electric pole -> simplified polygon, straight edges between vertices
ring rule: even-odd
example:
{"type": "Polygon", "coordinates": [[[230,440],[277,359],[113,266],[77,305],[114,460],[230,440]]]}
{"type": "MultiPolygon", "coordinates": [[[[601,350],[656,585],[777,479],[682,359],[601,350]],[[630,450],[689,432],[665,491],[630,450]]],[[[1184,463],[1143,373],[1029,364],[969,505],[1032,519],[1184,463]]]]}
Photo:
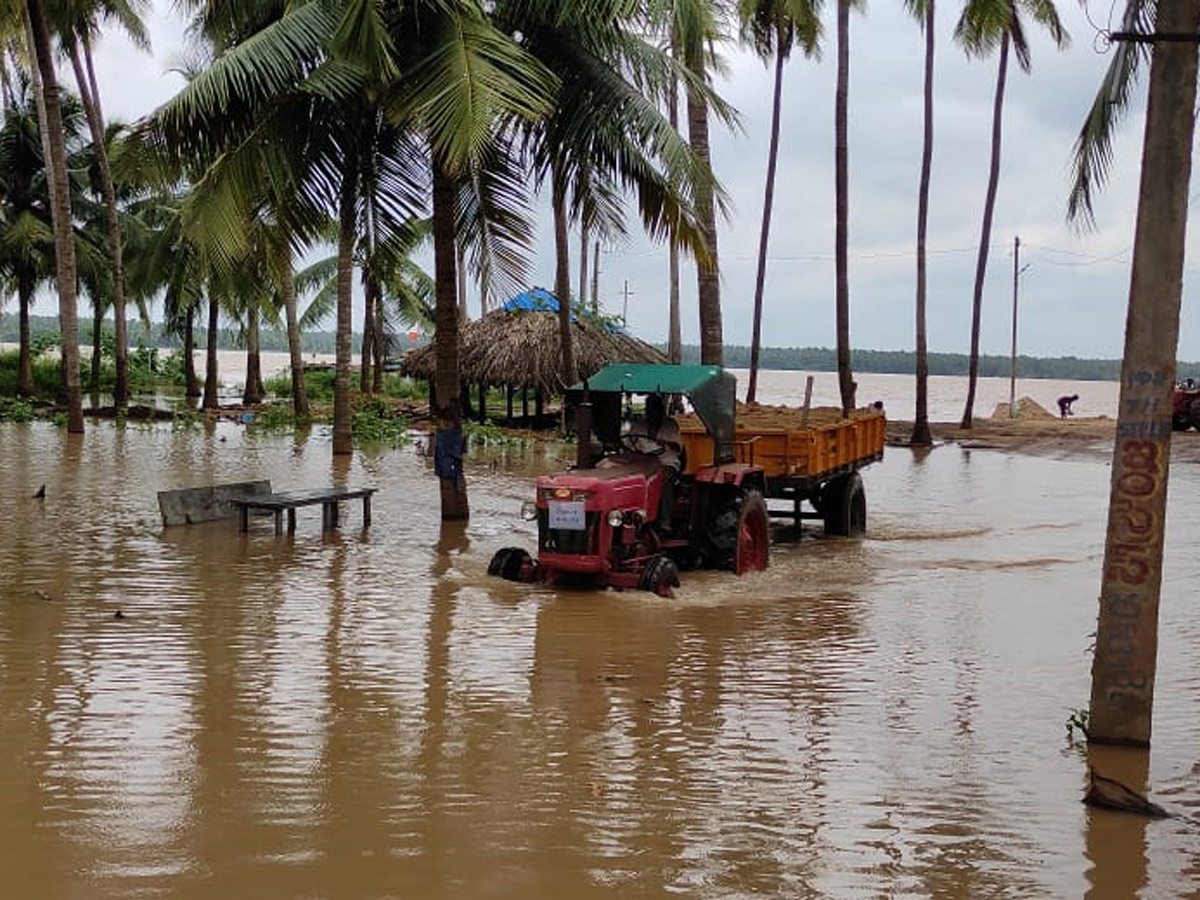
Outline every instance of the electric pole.
{"type": "Polygon", "coordinates": [[[628,280],[625,280],[622,294],[623,296],[623,310],[622,314],[623,324],[627,327],[628,315],[628,303],[630,296],[632,296],[634,292],[630,289],[628,280]]]}
{"type": "Polygon", "coordinates": [[[1018,235],[1014,240],[1013,292],[1012,313],[1012,343],[1010,381],[1010,417],[1016,417],[1017,413],[1015,398],[1015,391],[1017,348],[1018,299],[1019,285],[1019,277],[1029,266],[1020,267],[1019,261],[1020,245],[1020,240],[1018,235]]]}

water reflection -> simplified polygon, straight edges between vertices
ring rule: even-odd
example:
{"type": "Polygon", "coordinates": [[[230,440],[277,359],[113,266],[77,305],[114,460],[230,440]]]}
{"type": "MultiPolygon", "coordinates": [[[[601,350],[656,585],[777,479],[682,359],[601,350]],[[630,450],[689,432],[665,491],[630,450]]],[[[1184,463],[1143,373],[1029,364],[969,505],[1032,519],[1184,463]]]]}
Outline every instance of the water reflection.
{"type": "MultiPolygon", "coordinates": [[[[263,436],[223,422],[213,432],[97,426],[80,441],[46,425],[0,427],[0,772],[0,863],[13,896],[623,896],[1071,896],[1184,895],[1194,888],[1195,832],[1179,820],[1150,823],[1081,806],[1084,758],[1063,748],[1063,720],[1085,701],[1108,473],[1106,465],[943,448],[918,455],[897,451],[867,473],[871,536],[864,541],[823,540],[817,527],[775,547],[771,569],[739,580],[723,573],[688,572],[674,601],[633,593],[564,591],[489,580],[486,562],[499,546],[534,543],[532,527],[514,516],[534,471],[557,466],[561,447],[497,448],[471,460],[472,521],[439,526],[437,485],[414,450],[378,448],[332,461],[325,434],[263,436]],[[163,531],[156,521],[155,490],[265,476],[278,490],[338,484],[377,486],[373,527],[322,532],[317,516],[303,516],[291,536],[225,522],[163,531]],[[29,499],[45,481],[46,501],[29,499]]],[[[1173,470],[1154,755],[1134,773],[1104,761],[1178,810],[1200,808],[1195,712],[1200,621],[1189,598],[1200,569],[1190,548],[1197,470],[1173,470]]]]}

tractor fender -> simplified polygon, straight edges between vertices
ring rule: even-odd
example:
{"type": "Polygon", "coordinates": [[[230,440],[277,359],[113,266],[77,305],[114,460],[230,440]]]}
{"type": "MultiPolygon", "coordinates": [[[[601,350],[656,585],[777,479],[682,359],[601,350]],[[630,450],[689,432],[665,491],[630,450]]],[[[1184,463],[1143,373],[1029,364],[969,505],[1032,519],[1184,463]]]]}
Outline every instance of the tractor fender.
{"type": "Polygon", "coordinates": [[[726,463],[726,464],[702,467],[695,473],[694,478],[697,484],[706,484],[716,486],[727,486],[735,488],[744,487],[755,487],[761,492],[764,487],[764,471],[762,467],[736,463],[726,463]]]}

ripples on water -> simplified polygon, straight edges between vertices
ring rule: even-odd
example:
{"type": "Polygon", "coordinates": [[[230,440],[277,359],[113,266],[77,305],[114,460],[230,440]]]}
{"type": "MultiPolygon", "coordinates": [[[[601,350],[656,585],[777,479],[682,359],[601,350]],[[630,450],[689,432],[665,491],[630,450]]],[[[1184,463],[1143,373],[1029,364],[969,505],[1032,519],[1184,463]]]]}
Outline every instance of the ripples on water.
{"type": "MultiPolygon", "coordinates": [[[[498,546],[533,543],[532,529],[514,515],[534,472],[562,464],[554,447],[473,462],[469,527],[438,529],[436,482],[412,449],[367,452],[331,466],[327,439],[253,438],[226,424],[211,435],[98,425],[81,441],[38,424],[0,427],[0,859],[5,897],[443,897],[1060,896],[1177,896],[1197,890],[1197,834],[1179,821],[1153,822],[1086,810],[1080,803],[1086,760],[1064,742],[1068,711],[1086,704],[1108,476],[1106,465],[943,448],[921,458],[896,450],[866,474],[872,523],[866,541],[823,540],[814,532],[776,546],[771,569],[746,578],[691,572],[673,601],[636,593],[563,592],[488,580],[485,566],[498,546]],[[364,533],[351,503],[341,532],[322,535],[316,509],[300,510],[297,535],[277,539],[264,520],[243,536],[231,522],[162,531],[154,502],[157,489],[262,477],[281,490],[344,480],[378,486],[373,527],[364,533]],[[27,499],[45,481],[45,503],[27,499]]],[[[1194,606],[1197,471],[1182,465],[1174,471],[1151,778],[1157,797],[1177,810],[1199,807],[1196,722],[1200,620],[1194,606]]],[[[1137,755],[1117,755],[1111,767],[1136,766],[1137,755]]]]}

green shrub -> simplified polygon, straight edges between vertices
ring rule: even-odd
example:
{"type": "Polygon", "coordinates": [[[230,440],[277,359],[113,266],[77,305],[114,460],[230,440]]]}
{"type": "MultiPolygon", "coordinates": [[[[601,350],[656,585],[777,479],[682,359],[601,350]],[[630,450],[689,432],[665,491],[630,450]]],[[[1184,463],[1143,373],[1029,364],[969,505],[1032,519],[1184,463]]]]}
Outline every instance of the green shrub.
{"type": "Polygon", "coordinates": [[[362,443],[385,443],[394,446],[403,446],[409,442],[408,423],[404,417],[394,412],[385,401],[377,397],[365,399],[354,411],[352,423],[353,433],[356,440],[362,443]]]}
{"type": "Polygon", "coordinates": [[[20,398],[9,398],[0,396],[0,422],[28,422],[36,418],[36,413],[32,405],[20,398]]]}

